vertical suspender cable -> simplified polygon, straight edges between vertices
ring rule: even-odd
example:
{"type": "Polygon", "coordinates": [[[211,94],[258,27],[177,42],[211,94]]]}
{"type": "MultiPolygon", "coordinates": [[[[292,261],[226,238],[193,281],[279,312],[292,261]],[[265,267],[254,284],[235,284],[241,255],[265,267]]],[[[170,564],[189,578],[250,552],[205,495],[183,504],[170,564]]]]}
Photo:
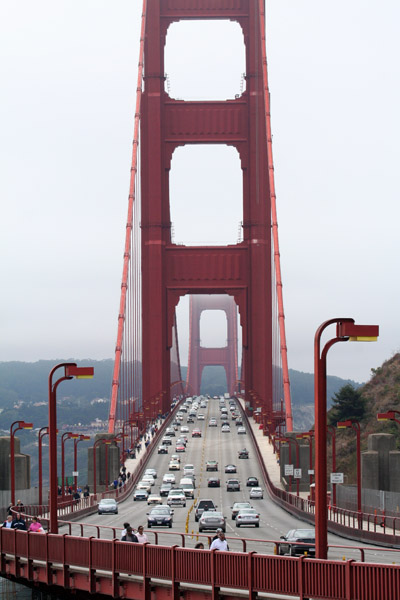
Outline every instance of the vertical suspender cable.
{"type": "Polygon", "coordinates": [[[139,131],[140,114],[144,63],[144,43],[146,11],[147,0],[143,0],[138,73],[137,83],[136,106],[134,125],[134,133],[129,194],[127,223],[126,228],[125,247],[121,290],[117,337],[112,385],[108,432],[115,433],[115,425],[122,356],[124,327],[124,323],[126,315],[126,303],[131,247],[131,237],[133,225],[133,208],[135,200],[135,178],[137,170],[139,131]]]}
{"type": "Polygon", "coordinates": [[[274,255],[278,304],[281,351],[283,376],[284,396],[286,419],[286,425],[287,431],[293,431],[293,423],[288,365],[285,326],[280,259],[276,202],[272,145],[270,106],[270,97],[268,83],[266,48],[265,19],[265,0],[259,0],[261,46],[263,75],[264,102],[265,108],[268,160],[270,195],[271,199],[272,229],[274,248],[274,255]]]}

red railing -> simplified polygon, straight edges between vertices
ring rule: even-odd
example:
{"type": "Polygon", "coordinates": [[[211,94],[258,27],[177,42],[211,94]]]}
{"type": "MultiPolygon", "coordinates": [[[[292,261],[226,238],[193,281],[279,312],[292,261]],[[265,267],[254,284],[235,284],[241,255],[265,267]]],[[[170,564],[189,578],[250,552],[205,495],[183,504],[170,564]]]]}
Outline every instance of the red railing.
{"type": "MultiPolygon", "coordinates": [[[[330,531],[340,534],[346,533],[346,537],[351,537],[368,542],[375,542],[400,546],[400,518],[361,513],[337,507],[330,506],[328,510],[328,527],[330,531]]],[[[253,431],[243,407],[239,402],[239,407],[248,432],[251,436],[266,486],[273,500],[288,511],[302,519],[314,524],[315,520],[315,503],[276,487],[271,481],[253,431]]]]}
{"type": "MultiPolygon", "coordinates": [[[[1,575],[12,575],[21,581],[29,578],[34,568],[36,581],[48,584],[57,584],[57,571],[62,571],[67,590],[72,576],[74,590],[87,590],[91,577],[86,576],[95,572],[97,588],[102,594],[111,595],[124,583],[119,581],[119,573],[141,576],[143,582],[151,580],[152,586],[156,586],[159,578],[171,586],[179,586],[180,582],[204,586],[204,594],[215,594],[220,587],[229,588],[231,597],[235,597],[234,590],[247,590],[250,597],[256,593],[275,593],[306,597],[330,599],[385,600],[398,598],[400,586],[400,566],[394,565],[363,563],[352,561],[328,561],[302,557],[285,557],[253,553],[219,552],[178,547],[131,544],[114,540],[34,533],[3,528],[0,532],[1,575]],[[81,569],[86,569],[84,578],[79,578],[78,574],[81,569]],[[115,584],[110,589],[110,574],[115,584]],[[25,570],[26,561],[31,568],[25,570]]],[[[125,598],[134,598],[125,586],[125,598]]]]}

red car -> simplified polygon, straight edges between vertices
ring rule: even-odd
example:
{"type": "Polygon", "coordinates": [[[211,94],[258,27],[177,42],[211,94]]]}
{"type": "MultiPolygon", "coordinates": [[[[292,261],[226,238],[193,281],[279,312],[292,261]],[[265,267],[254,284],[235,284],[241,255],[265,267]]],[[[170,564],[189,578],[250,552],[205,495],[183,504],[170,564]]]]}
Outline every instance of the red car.
{"type": "Polygon", "coordinates": [[[175,450],[177,451],[175,452],[185,452],[185,446],[182,444],[178,445],[177,445],[175,450]]]}
{"type": "Polygon", "coordinates": [[[202,437],[202,434],[200,429],[194,429],[192,432],[192,437],[202,437]]]}

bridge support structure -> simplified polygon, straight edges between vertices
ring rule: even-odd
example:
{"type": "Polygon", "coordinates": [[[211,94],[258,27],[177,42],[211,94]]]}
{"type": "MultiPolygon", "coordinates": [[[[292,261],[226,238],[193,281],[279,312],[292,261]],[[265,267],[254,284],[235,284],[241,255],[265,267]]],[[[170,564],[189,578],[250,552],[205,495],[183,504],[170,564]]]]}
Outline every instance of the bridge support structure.
{"type": "Polygon", "coordinates": [[[228,391],[232,396],[235,391],[235,384],[238,379],[238,353],[237,318],[237,309],[234,301],[230,296],[210,295],[192,295],[190,299],[190,330],[188,367],[187,380],[188,388],[193,389],[196,395],[200,395],[202,372],[206,366],[221,366],[225,369],[228,391]],[[225,313],[227,324],[227,342],[225,347],[206,347],[201,344],[200,331],[200,324],[202,312],[210,310],[220,310],[225,313]]]}
{"type": "MultiPolygon", "coordinates": [[[[141,112],[141,149],[142,307],[142,378],[144,403],[159,393],[170,388],[170,353],[175,309],[181,296],[188,294],[226,294],[234,298],[239,310],[242,333],[246,398],[249,407],[253,402],[248,390],[254,390],[266,411],[272,413],[272,343],[271,196],[269,174],[272,164],[267,145],[263,74],[261,13],[258,0],[217,1],[197,3],[190,0],[147,0],[145,36],[145,70],[141,112]],[[173,153],[179,145],[200,144],[223,144],[235,147],[239,153],[243,178],[243,242],[226,246],[183,246],[172,244],[169,199],[169,175],[173,153]],[[237,98],[224,101],[182,101],[171,98],[165,91],[164,49],[168,27],[174,22],[187,19],[224,19],[237,21],[242,28],[246,51],[246,90],[237,98]]],[[[164,395],[161,410],[166,412],[169,399],[164,395]]]]}

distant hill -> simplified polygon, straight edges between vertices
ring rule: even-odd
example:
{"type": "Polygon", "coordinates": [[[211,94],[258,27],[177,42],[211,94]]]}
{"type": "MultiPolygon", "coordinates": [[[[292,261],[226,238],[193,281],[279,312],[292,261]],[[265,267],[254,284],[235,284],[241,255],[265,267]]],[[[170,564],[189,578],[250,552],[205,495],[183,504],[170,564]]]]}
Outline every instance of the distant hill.
{"type": "MultiPolygon", "coordinates": [[[[372,379],[358,389],[365,400],[366,406],[365,414],[361,422],[361,451],[366,450],[369,433],[389,433],[395,435],[397,448],[400,449],[400,426],[394,422],[387,422],[377,421],[377,413],[392,410],[400,410],[400,354],[398,353],[378,367],[372,370],[372,379]]],[[[356,484],[356,447],[355,434],[352,430],[338,429],[336,436],[337,462],[337,470],[348,474],[348,483],[356,484]]]]}
{"type": "MultiPolygon", "coordinates": [[[[112,379],[113,361],[109,359],[100,361],[68,359],[57,359],[53,360],[41,360],[33,363],[23,362],[0,362],[0,429],[7,430],[12,422],[21,418],[22,411],[24,420],[32,421],[37,428],[47,425],[48,375],[55,364],[62,362],[76,362],[81,366],[94,365],[95,377],[90,381],[82,381],[72,380],[61,385],[57,393],[59,422],[72,425],[79,423],[86,424],[98,418],[105,421],[108,414],[112,379]],[[104,402],[93,402],[97,400],[104,400],[104,402]]],[[[313,374],[290,370],[291,389],[295,428],[299,430],[307,429],[314,423],[314,379],[313,374]]],[[[226,379],[223,369],[218,367],[208,367],[204,372],[201,392],[216,396],[226,392],[226,379]]],[[[331,397],[344,385],[350,382],[357,388],[360,384],[329,375],[328,380],[328,408],[331,404],[331,397]]],[[[186,378],[187,367],[182,367],[182,379],[186,378]]]]}

